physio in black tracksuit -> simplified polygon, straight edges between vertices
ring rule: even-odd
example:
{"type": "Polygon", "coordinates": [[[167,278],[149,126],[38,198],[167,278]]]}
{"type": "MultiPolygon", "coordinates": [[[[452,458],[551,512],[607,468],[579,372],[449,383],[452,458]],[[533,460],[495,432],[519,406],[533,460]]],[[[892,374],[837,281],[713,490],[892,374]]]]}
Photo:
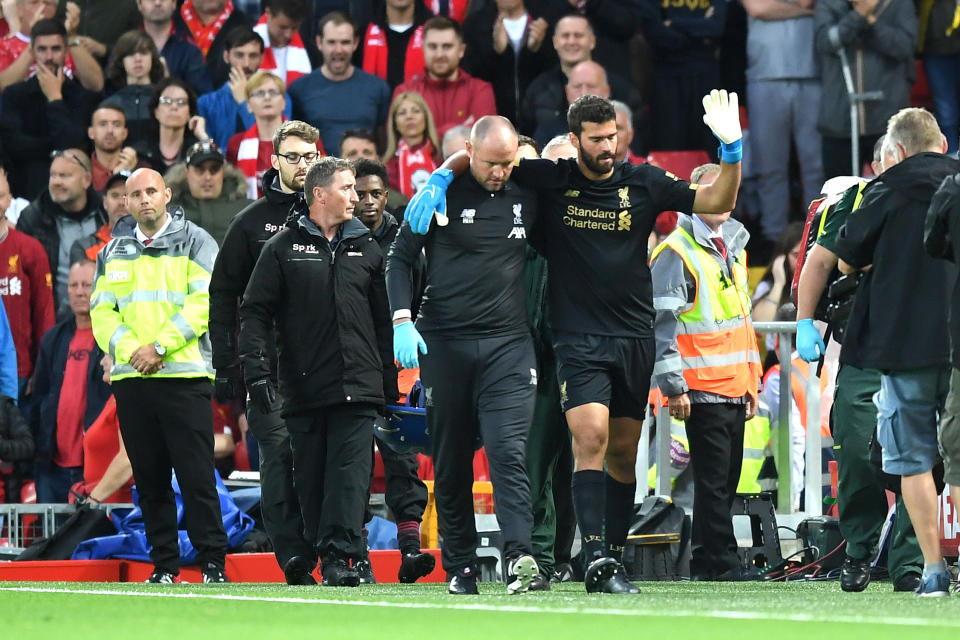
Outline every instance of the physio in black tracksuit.
{"type": "Polygon", "coordinates": [[[279,391],[293,452],[295,482],[300,499],[307,539],[315,543],[322,565],[324,585],[357,586],[360,577],[348,564],[362,559],[361,530],[369,483],[373,422],[387,399],[397,401],[396,372],[393,362],[391,330],[384,280],[383,254],[367,228],[350,214],[356,202],[353,168],[347,161],[327,156],[309,168],[304,186],[310,208],[265,244],[252,274],[241,305],[240,353],[246,384],[253,402],[272,406],[276,401],[268,356],[275,322],[277,329],[279,391]]]}
{"type": "Polygon", "coordinates": [[[395,323],[411,308],[410,272],[424,249],[427,263],[426,286],[416,325],[429,351],[419,359],[435,467],[435,490],[444,569],[452,576],[451,592],[457,593],[456,580],[475,583],[477,538],[472,497],[473,470],[472,461],[477,435],[481,435],[489,462],[498,522],[503,533],[505,557],[510,560],[531,554],[532,517],[529,482],[525,469],[525,445],[534,407],[537,376],[535,356],[526,317],[524,272],[526,241],[536,218],[536,194],[511,182],[479,183],[473,164],[470,172],[452,182],[447,195],[449,226],[434,226],[427,235],[417,235],[404,223],[387,257],[388,290],[395,323]]]}
{"type": "MultiPolygon", "coordinates": [[[[234,403],[240,407],[241,373],[237,347],[238,307],[256,262],[265,243],[283,228],[292,206],[302,198],[302,177],[297,179],[295,169],[307,167],[284,164],[282,173],[270,168],[264,175],[262,181],[264,196],[246,207],[235,216],[227,231],[211,277],[209,330],[216,373],[214,393],[218,401],[234,403]]],[[[246,415],[249,426],[258,443],[260,460],[261,508],[264,526],[273,546],[276,558],[289,584],[313,583],[308,571],[316,565],[314,546],[305,539],[303,520],[293,480],[293,464],[289,435],[278,405],[271,411],[265,412],[253,403],[246,403],[246,415]]],[[[277,383],[275,342],[272,333],[265,345],[266,359],[270,367],[270,379],[277,383]]],[[[280,143],[280,153],[288,153],[295,148],[317,144],[290,135],[280,143]]]]}

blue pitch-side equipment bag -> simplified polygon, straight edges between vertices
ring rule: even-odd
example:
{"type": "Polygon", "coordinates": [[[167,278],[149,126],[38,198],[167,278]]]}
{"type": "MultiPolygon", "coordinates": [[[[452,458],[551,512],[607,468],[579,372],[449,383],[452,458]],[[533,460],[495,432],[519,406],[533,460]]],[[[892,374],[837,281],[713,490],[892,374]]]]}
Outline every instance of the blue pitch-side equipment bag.
{"type": "MultiPolygon", "coordinates": [[[[89,539],[79,544],[72,555],[73,560],[117,558],[150,562],[149,546],[146,540],[141,510],[138,506],[122,517],[113,514],[114,523],[118,531],[117,535],[89,539]]],[[[240,510],[233,500],[218,474],[215,473],[216,482],[224,526],[228,539],[228,548],[234,548],[243,543],[254,527],[253,518],[240,510]]],[[[196,561],[197,551],[191,543],[186,531],[178,531],[181,564],[190,564],[196,561]]],[[[181,523],[183,516],[183,505],[180,488],[174,473],[172,483],[176,501],[177,523],[181,523]]],[[[134,486],[134,503],[138,505],[138,497],[134,486]]]]}

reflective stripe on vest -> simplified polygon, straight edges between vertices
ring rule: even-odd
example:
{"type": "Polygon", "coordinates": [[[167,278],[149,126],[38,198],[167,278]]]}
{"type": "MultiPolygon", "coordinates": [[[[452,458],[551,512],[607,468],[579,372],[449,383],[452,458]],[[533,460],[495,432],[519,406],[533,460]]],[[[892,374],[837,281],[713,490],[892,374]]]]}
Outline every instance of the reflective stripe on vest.
{"type": "Polygon", "coordinates": [[[743,460],[736,493],[760,493],[761,487],[758,479],[766,454],[766,449],[770,439],[770,420],[768,416],[759,413],[746,422],[744,430],[743,460]]]}
{"type": "Polygon", "coordinates": [[[700,246],[686,230],[681,227],[673,231],[662,244],[653,251],[654,260],[667,246],[676,252],[696,281],[696,296],[692,304],[679,315],[677,342],[679,357],[662,361],[655,366],[654,374],[681,370],[689,388],[728,397],[739,397],[756,392],[761,372],[760,358],[755,334],[749,322],[750,300],[745,252],[741,252],[731,265],[732,282],[710,252],[700,246]]]}

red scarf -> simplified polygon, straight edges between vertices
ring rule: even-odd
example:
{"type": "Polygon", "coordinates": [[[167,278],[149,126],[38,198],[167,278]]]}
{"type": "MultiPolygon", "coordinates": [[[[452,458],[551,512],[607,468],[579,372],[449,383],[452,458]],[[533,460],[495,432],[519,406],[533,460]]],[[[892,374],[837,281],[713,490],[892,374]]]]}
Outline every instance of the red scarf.
{"type": "MultiPolygon", "coordinates": [[[[447,16],[459,23],[462,24],[471,0],[448,0],[448,9],[447,16]]],[[[429,0],[429,9],[436,15],[440,15],[440,0],[429,0]]]]}
{"type": "Polygon", "coordinates": [[[295,31],[287,48],[285,77],[279,72],[275,57],[270,42],[267,25],[267,17],[264,13],[253,29],[263,40],[265,46],[261,64],[259,69],[269,71],[283,79],[288,87],[295,80],[311,72],[312,68],[306,51],[299,33],[295,31]]]}
{"type": "Polygon", "coordinates": [[[247,191],[247,198],[254,199],[261,197],[259,193],[260,185],[257,176],[257,171],[260,141],[256,123],[243,134],[237,153],[236,165],[246,177],[247,191]]]}
{"type": "MultiPolygon", "coordinates": [[[[363,63],[363,70],[387,80],[388,60],[388,49],[386,35],[378,25],[370,23],[367,30],[364,42],[363,63]]],[[[404,82],[408,81],[415,75],[424,71],[423,45],[423,28],[421,24],[415,31],[408,42],[404,67],[404,82]]]]}
{"type": "Polygon", "coordinates": [[[432,172],[437,168],[433,156],[434,152],[431,141],[427,137],[424,142],[412,148],[403,140],[399,142],[397,150],[398,166],[398,179],[400,190],[406,198],[410,199],[427,180],[432,172]]]}
{"type": "Polygon", "coordinates": [[[209,24],[204,26],[194,11],[194,0],[185,0],[180,10],[181,16],[193,37],[196,44],[205,58],[222,27],[234,10],[233,0],[226,0],[223,11],[209,24]]]}

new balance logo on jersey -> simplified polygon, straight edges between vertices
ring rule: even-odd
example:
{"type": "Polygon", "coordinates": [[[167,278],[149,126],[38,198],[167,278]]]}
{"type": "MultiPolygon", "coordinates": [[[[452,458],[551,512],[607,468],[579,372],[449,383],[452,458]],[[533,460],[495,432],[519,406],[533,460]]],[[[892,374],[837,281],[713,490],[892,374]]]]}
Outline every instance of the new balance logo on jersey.
{"type": "Polygon", "coordinates": [[[461,221],[464,224],[473,224],[476,211],[475,209],[463,209],[460,215],[461,221]]]}
{"type": "Polygon", "coordinates": [[[534,368],[530,368],[530,372],[531,376],[529,384],[535,386],[537,385],[537,370],[534,368]]]}
{"type": "Polygon", "coordinates": [[[573,198],[578,198],[580,194],[580,190],[574,190],[570,189],[572,190],[568,190],[564,193],[564,197],[573,198]]]}

